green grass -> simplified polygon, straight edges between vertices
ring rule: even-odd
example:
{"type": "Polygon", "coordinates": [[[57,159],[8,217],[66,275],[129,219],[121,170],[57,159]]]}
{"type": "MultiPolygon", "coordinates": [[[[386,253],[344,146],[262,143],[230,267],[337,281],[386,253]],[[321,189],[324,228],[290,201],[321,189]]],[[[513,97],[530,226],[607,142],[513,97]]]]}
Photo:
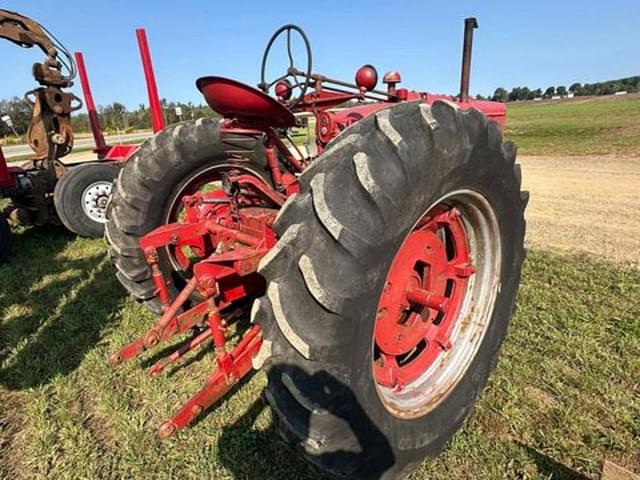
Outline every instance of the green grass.
{"type": "MultiPolygon", "coordinates": [[[[35,228],[18,232],[12,261],[0,270],[0,478],[255,478],[294,479],[317,478],[276,435],[271,412],[258,398],[266,382],[263,373],[256,373],[191,428],[164,443],[157,440],[153,430],[201,384],[214,364],[210,348],[189,358],[188,364],[154,380],[141,368],[153,355],[112,370],[105,361],[106,354],[144,330],[154,317],[127,297],[115,278],[101,241],[82,240],[53,228],[35,228]]],[[[572,479],[595,476],[604,457],[640,471],[640,271],[618,267],[589,259],[532,251],[526,262],[517,311],[496,371],[472,418],[435,462],[421,466],[413,478],[465,478],[572,479]]]]}
{"type": "Polygon", "coordinates": [[[518,144],[520,154],[557,155],[614,154],[640,155],[640,95],[635,95],[625,98],[615,97],[539,103],[532,102],[508,103],[506,138],[518,144]]]}

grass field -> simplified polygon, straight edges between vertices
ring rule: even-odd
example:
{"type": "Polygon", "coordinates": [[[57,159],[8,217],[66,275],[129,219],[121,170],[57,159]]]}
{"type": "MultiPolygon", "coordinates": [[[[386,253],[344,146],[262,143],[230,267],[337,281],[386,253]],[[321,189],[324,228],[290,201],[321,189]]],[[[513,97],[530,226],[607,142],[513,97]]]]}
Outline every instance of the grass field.
{"type": "MultiPolygon", "coordinates": [[[[61,231],[32,229],[16,236],[19,248],[11,265],[0,267],[3,289],[0,298],[2,351],[1,358],[0,478],[172,478],[180,471],[184,477],[245,478],[313,478],[315,474],[307,469],[273,431],[271,413],[258,399],[266,378],[259,372],[195,426],[164,444],[155,438],[154,428],[196,389],[212,365],[212,354],[196,355],[196,361],[156,380],[147,376],[141,366],[149,363],[150,356],[114,371],[105,362],[106,354],[144,329],[153,319],[144,309],[127,298],[113,276],[101,241],[78,240],[61,231]]],[[[640,361],[640,270],[613,267],[599,261],[532,251],[527,259],[518,307],[497,371],[471,420],[436,463],[424,465],[412,478],[551,478],[581,478],[582,474],[594,476],[603,457],[640,470],[640,361]]]]}
{"type": "Polygon", "coordinates": [[[508,104],[506,138],[518,144],[520,153],[530,155],[603,155],[607,154],[630,155],[640,155],[640,93],[627,96],[612,96],[583,99],[578,98],[564,101],[530,102],[513,102],[508,104]]]}
{"type": "MultiPolygon", "coordinates": [[[[121,478],[309,479],[318,478],[275,433],[272,414],[259,398],[267,379],[258,371],[191,428],[162,443],[155,436],[155,428],[201,385],[214,364],[211,349],[195,353],[182,366],[152,380],[143,369],[155,358],[153,352],[138,361],[113,370],[106,362],[107,354],[145,330],[155,318],[127,297],[115,278],[102,241],[78,239],[58,228],[35,228],[16,231],[14,256],[8,265],[0,266],[0,478],[32,479],[121,478]]],[[[579,139],[571,139],[554,155],[549,155],[549,136],[519,132],[526,153],[546,153],[524,161],[524,185],[531,189],[529,247],[516,312],[496,370],[472,417],[433,463],[424,463],[411,479],[596,479],[604,458],[640,473],[640,257],[633,244],[627,244],[615,226],[629,214],[616,216],[622,203],[637,203],[640,185],[637,161],[624,159],[639,153],[636,147],[584,163],[579,139]],[[624,246],[622,256],[610,257],[594,248],[589,255],[570,254],[587,242],[580,232],[588,231],[609,249],[624,246]],[[621,194],[594,186],[581,188],[594,172],[611,174],[607,179],[621,194]],[[578,218],[586,222],[552,236],[550,232],[578,218]],[[597,211],[586,199],[591,188],[595,202],[605,206],[597,211]],[[629,165],[634,166],[635,177],[628,174],[629,165]]],[[[572,105],[572,115],[557,113],[545,116],[547,122],[580,124],[595,107],[572,105]]],[[[515,126],[535,122],[535,108],[566,108],[561,105],[518,105],[510,119],[515,126]]],[[[626,223],[626,236],[637,233],[636,223],[626,223]]],[[[615,134],[602,148],[620,144],[615,134]]],[[[629,99],[633,106],[611,108],[640,109],[636,99],[629,99]]],[[[635,129],[633,114],[629,123],[620,130],[635,129]]]]}

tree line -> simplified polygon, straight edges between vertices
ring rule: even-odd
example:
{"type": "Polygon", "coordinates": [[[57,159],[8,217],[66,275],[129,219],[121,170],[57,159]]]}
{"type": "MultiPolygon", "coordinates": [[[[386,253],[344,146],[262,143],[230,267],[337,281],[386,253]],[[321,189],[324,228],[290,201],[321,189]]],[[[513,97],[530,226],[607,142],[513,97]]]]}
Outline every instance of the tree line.
{"type": "Polygon", "coordinates": [[[544,90],[540,88],[534,89],[530,89],[527,87],[514,87],[510,92],[502,87],[497,88],[492,95],[485,97],[478,95],[478,99],[489,99],[502,102],[522,100],[532,100],[536,98],[551,98],[555,96],[565,97],[569,92],[577,96],[608,95],[620,91],[626,91],[630,93],[640,91],[640,75],[627,78],[602,82],[590,83],[583,84],[578,82],[571,84],[568,88],[564,85],[556,86],[550,86],[544,90]]]}
{"type": "MultiPolygon", "coordinates": [[[[131,131],[135,130],[150,129],[151,125],[149,108],[141,103],[136,110],[130,110],[124,105],[117,101],[107,105],[97,107],[99,120],[103,131],[107,133],[131,131]]],[[[218,115],[206,105],[195,105],[190,102],[186,103],[170,101],[162,98],[161,103],[166,123],[171,124],[181,121],[203,117],[213,117],[218,115]],[[175,112],[178,106],[181,110],[181,117],[175,112]]],[[[32,105],[24,99],[18,97],[0,100],[0,116],[9,115],[13,123],[16,132],[20,135],[26,134],[31,116],[32,105]]],[[[83,112],[76,112],[72,114],[71,121],[73,131],[77,133],[91,131],[88,114],[83,112]]],[[[0,122],[0,136],[13,134],[11,130],[4,123],[0,122]]]]}

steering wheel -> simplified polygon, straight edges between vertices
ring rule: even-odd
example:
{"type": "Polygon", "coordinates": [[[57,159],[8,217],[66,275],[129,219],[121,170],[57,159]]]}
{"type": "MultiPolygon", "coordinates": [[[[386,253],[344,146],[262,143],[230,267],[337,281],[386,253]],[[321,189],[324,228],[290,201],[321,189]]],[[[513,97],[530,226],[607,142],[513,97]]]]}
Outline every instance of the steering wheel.
{"type": "Polygon", "coordinates": [[[261,69],[261,83],[257,86],[267,94],[271,87],[281,81],[286,81],[289,85],[289,91],[293,88],[297,88],[301,91],[297,96],[286,105],[290,108],[298,104],[303,98],[309,86],[309,81],[312,71],[312,57],[310,44],[307,36],[300,26],[292,24],[287,24],[278,29],[273,35],[269,41],[263,55],[261,69]],[[268,57],[272,47],[277,38],[286,31],[287,41],[287,51],[289,62],[289,66],[285,74],[268,83],[265,77],[268,57]],[[297,32],[302,39],[305,45],[307,56],[307,61],[306,70],[302,72],[295,67],[291,47],[291,31],[297,32]],[[298,77],[299,74],[302,78],[303,73],[306,77],[301,82],[298,77]],[[293,79],[293,86],[291,86],[289,79],[293,79]]]}

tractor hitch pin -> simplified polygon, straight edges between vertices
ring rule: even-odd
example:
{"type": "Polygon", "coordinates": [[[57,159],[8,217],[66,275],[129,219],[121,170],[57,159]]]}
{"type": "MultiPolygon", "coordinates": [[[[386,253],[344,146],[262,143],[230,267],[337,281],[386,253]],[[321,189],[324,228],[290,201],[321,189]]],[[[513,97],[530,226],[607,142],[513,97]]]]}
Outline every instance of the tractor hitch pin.
{"type": "Polygon", "coordinates": [[[152,270],[152,278],[156,288],[156,293],[157,293],[161,303],[163,312],[169,307],[171,302],[169,292],[167,288],[167,283],[161,270],[158,263],[158,254],[156,248],[151,247],[145,250],[145,257],[152,270]]]}

